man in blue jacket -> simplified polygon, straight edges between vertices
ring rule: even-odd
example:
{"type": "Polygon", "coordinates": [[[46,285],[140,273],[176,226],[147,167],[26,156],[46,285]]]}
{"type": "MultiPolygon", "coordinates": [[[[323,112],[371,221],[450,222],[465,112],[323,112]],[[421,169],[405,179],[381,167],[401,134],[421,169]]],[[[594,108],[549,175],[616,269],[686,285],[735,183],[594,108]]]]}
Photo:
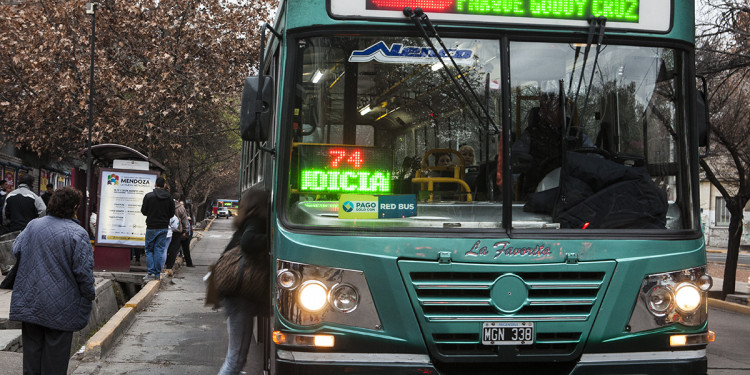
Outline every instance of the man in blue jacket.
{"type": "Polygon", "coordinates": [[[145,239],[145,251],[147,263],[148,274],[143,280],[155,280],[160,279],[161,269],[164,262],[162,255],[167,245],[166,238],[170,219],[175,215],[175,203],[170,194],[165,189],[165,179],[159,176],[156,180],[156,186],[153,191],[145,195],[143,201],[141,209],[142,214],[146,216],[146,221],[147,227],[145,239]]]}

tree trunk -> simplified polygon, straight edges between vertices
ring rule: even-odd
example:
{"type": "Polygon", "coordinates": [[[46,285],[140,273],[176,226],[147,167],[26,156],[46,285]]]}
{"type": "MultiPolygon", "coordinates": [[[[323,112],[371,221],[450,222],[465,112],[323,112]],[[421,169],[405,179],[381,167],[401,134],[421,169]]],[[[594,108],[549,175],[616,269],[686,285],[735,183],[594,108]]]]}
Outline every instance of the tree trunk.
{"type": "Polygon", "coordinates": [[[736,275],[741,237],[742,237],[742,227],[743,211],[741,206],[738,212],[728,206],[727,207],[730,212],[730,219],[728,235],[727,255],[725,263],[723,284],[722,291],[722,295],[724,298],[729,294],[734,294],[736,285],[736,275]]]}

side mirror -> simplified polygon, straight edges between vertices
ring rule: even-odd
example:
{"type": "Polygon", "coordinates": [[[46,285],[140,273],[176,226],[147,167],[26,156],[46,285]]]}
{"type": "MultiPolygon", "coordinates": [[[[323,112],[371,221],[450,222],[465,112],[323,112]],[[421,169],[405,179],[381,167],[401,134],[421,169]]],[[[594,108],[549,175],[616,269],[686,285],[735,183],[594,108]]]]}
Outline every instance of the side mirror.
{"type": "Polygon", "coordinates": [[[273,110],[274,84],[273,78],[268,76],[263,77],[263,85],[262,92],[259,88],[260,80],[260,76],[246,77],[244,85],[241,102],[240,129],[242,139],[246,141],[253,141],[262,142],[268,140],[268,135],[271,124],[273,110]]]}

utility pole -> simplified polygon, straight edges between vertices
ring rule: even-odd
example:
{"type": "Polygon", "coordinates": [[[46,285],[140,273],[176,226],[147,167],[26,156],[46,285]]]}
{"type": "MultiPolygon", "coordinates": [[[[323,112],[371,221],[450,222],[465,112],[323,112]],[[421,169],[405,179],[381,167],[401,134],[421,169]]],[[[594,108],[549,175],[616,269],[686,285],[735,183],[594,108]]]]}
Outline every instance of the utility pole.
{"type": "Polygon", "coordinates": [[[93,172],[92,169],[92,153],[91,149],[92,143],[92,129],[94,118],[94,73],[95,51],[95,30],[96,20],[95,16],[97,3],[91,2],[86,4],[86,14],[92,15],[91,37],[90,84],[89,107],[88,140],[87,159],[85,209],[85,215],[82,221],[84,227],[89,232],[90,208],[91,202],[90,198],[91,180],[93,172]]]}

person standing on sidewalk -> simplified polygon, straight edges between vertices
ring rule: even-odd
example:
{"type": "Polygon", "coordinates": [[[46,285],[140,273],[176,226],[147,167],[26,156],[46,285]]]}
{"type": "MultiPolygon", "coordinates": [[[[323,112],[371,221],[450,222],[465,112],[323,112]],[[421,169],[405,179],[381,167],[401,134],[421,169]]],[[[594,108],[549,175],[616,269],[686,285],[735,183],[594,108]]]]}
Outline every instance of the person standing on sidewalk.
{"type": "Polygon", "coordinates": [[[46,187],[46,191],[41,194],[41,198],[45,204],[46,205],[48,205],[49,200],[54,191],[54,185],[52,184],[47,184],[46,187]]]}
{"type": "Polygon", "coordinates": [[[162,274],[170,277],[173,276],[172,268],[174,261],[173,257],[171,265],[169,262],[169,256],[170,252],[176,252],[173,247],[179,248],[179,240],[176,240],[179,234],[175,235],[175,233],[179,227],[179,220],[175,214],[170,220],[169,223],[166,240],[167,245],[162,255],[161,259],[163,260],[162,267],[162,274]]]}
{"type": "Polygon", "coordinates": [[[82,200],[82,193],[71,187],[63,187],[53,194],[45,217],[32,220],[17,238],[13,246],[13,255],[22,255],[12,292],[9,319],[22,322],[23,364],[23,374],[66,374],[69,362],[73,332],[83,329],[87,325],[95,296],[93,269],[93,253],[88,233],[75,218],[75,214],[82,200]]]}
{"type": "Polygon", "coordinates": [[[188,227],[188,216],[185,208],[183,202],[181,202],[181,195],[178,191],[174,193],[175,214],[178,219],[179,224],[177,229],[174,230],[171,240],[168,245],[167,258],[165,264],[165,268],[171,270],[173,267],[181,245],[181,241],[188,227]]]}
{"type": "Polygon", "coordinates": [[[182,233],[180,242],[183,256],[183,258],[185,261],[186,267],[194,267],[192,259],[190,253],[190,241],[192,237],[193,232],[192,230],[193,224],[192,216],[189,208],[184,199],[178,199],[180,200],[179,204],[183,205],[185,210],[186,220],[186,226],[182,233]]]}
{"type": "Polygon", "coordinates": [[[171,195],[165,189],[166,180],[162,177],[156,178],[156,185],[152,192],[145,195],[142,204],[141,210],[142,214],[146,216],[146,222],[147,226],[145,240],[145,250],[148,273],[144,280],[148,281],[149,279],[156,280],[160,278],[161,270],[164,261],[162,255],[167,245],[166,237],[170,218],[175,215],[175,205],[171,195]]]}
{"type": "MultiPolygon", "coordinates": [[[[269,195],[266,190],[251,190],[244,194],[240,202],[237,218],[234,223],[235,231],[226,248],[225,252],[239,245],[247,261],[265,266],[269,266],[267,229],[268,225],[269,195]]],[[[253,319],[263,308],[263,301],[251,301],[241,296],[224,296],[221,302],[227,317],[227,327],[229,339],[226,357],[218,375],[235,375],[240,373],[246,362],[253,334],[253,319]]]]}
{"type": "Polygon", "coordinates": [[[6,197],[3,212],[3,223],[9,226],[11,232],[23,230],[30,221],[45,214],[46,206],[42,199],[31,190],[35,178],[29,174],[25,174],[19,180],[19,187],[11,192],[6,197]]]}

